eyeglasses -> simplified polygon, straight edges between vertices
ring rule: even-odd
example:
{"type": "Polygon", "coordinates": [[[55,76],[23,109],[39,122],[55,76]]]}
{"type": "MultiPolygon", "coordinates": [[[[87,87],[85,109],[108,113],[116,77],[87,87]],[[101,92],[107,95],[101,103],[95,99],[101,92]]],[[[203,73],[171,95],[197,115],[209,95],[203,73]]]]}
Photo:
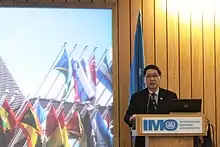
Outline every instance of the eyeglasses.
{"type": "Polygon", "coordinates": [[[149,79],[152,78],[156,78],[160,76],[156,74],[153,75],[146,75],[145,77],[149,79]]]}

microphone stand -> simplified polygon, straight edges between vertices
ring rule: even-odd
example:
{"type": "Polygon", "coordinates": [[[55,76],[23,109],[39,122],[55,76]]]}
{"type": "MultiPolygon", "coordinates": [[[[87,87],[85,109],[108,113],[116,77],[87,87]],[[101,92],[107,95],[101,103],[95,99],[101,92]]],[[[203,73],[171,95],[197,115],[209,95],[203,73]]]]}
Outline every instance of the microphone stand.
{"type": "MultiPolygon", "coordinates": [[[[135,147],[135,140],[133,138],[132,131],[135,126],[135,120],[133,120],[132,123],[132,127],[130,127],[130,131],[131,141],[131,146],[134,147],[135,147]]],[[[150,97],[148,97],[147,108],[147,113],[148,115],[149,111],[150,100],[153,99],[152,95],[151,94],[147,95],[150,97]]],[[[136,136],[135,137],[136,139],[136,136]]]]}

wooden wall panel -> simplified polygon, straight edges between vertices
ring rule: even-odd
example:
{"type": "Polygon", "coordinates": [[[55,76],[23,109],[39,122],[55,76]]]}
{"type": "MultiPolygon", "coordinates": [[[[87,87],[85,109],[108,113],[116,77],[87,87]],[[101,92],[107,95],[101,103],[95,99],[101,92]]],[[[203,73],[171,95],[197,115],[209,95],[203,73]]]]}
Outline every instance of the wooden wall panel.
{"type": "MultiPolygon", "coordinates": [[[[218,16],[218,24],[214,19],[214,14],[209,11],[202,11],[198,9],[197,10],[189,11],[191,9],[185,9],[173,10],[173,0],[142,0],[142,8],[141,6],[143,21],[143,33],[145,57],[145,64],[150,64],[154,63],[162,69],[162,77],[161,86],[169,89],[177,93],[180,98],[203,98],[203,108],[208,120],[214,125],[215,133],[214,137],[218,147],[220,144],[220,109],[218,106],[220,103],[219,80],[220,82],[220,45],[217,40],[220,38],[220,13],[216,14],[216,20],[218,16]]],[[[130,7],[131,15],[131,20],[136,19],[137,13],[137,3],[135,3],[134,8],[130,7]]],[[[132,50],[133,48],[134,41],[132,37],[130,44],[132,50]]],[[[135,31],[131,28],[131,35],[135,31]]],[[[122,58],[125,58],[124,55],[118,55],[122,58]]],[[[131,21],[131,26],[133,25],[134,21],[131,21]]],[[[127,102],[124,104],[127,109],[127,102]]],[[[129,85],[128,81],[125,82],[129,85]]]]}
{"type": "Polygon", "coordinates": [[[191,61],[190,42],[191,44],[190,33],[191,29],[190,28],[190,12],[186,11],[185,9],[181,9],[179,12],[179,57],[180,61],[179,64],[180,88],[180,98],[190,98],[191,96],[191,61]]]}
{"type": "Polygon", "coordinates": [[[220,12],[219,10],[216,14],[215,12],[215,24],[216,22],[215,27],[215,47],[216,51],[215,49],[216,60],[215,65],[216,63],[216,80],[215,78],[216,82],[216,112],[216,128],[217,142],[216,147],[220,146],[220,138],[219,140],[220,136],[220,106],[219,108],[220,102],[220,89],[219,91],[220,85],[220,81],[219,83],[220,79],[220,42],[217,40],[220,40],[220,12]]]}
{"type": "Polygon", "coordinates": [[[92,0],[79,0],[80,3],[92,3],[92,0]]]}
{"type": "MultiPolygon", "coordinates": [[[[130,22],[131,26],[131,34],[130,38],[131,42],[130,40],[131,52],[131,59],[132,61],[134,51],[134,47],[135,35],[136,27],[138,16],[139,10],[141,13],[141,10],[140,10],[142,7],[142,0],[131,0],[130,2],[131,12],[130,10],[131,16],[130,22]]],[[[143,23],[142,17],[141,20],[143,23]]]]}
{"type": "Polygon", "coordinates": [[[167,32],[166,13],[166,9],[163,9],[164,7],[166,8],[166,0],[160,1],[156,0],[155,3],[155,48],[156,64],[160,67],[162,74],[161,83],[160,83],[162,87],[167,88],[167,35],[165,34],[167,34],[166,30],[167,32]]]}
{"type": "Polygon", "coordinates": [[[119,0],[106,0],[106,3],[111,4],[117,4],[117,1],[119,0]]]}
{"type": "MultiPolygon", "coordinates": [[[[209,11],[203,13],[203,27],[204,55],[204,96],[205,112],[207,116],[213,125],[215,126],[215,112],[216,114],[215,105],[215,57],[214,38],[214,13],[212,13],[209,11]]],[[[216,133],[216,128],[215,131],[216,133]]]]}
{"type": "Polygon", "coordinates": [[[174,11],[172,11],[172,2],[171,0],[167,0],[167,38],[168,42],[167,46],[168,56],[168,70],[167,68],[168,75],[168,79],[167,77],[168,83],[168,89],[176,92],[178,97],[179,97],[179,52],[178,41],[179,43],[178,34],[179,30],[178,29],[178,12],[174,11]]]}
{"type": "Polygon", "coordinates": [[[127,126],[124,122],[124,115],[126,110],[128,106],[129,88],[129,73],[128,75],[130,68],[130,49],[131,51],[130,42],[130,34],[131,29],[130,24],[130,17],[131,19],[130,12],[130,0],[125,0],[123,1],[119,1],[118,14],[118,21],[119,41],[118,39],[119,45],[119,83],[120,83],[118,87],[119,89],[119,106],[118,104],[119,110],[120,115],[119,113],[120,118],[119,123],[120,134],[119,138],[120,142],[119,146],[122,147],[129,147],[130,145],[130,141],[126,141],[126,140],[130,140],[130,134],[127,126]]]}
{"type": "Polygon", "coordinates": [[[105,0],[94,0],[91,2],[96,3],[105,3],[105,0]]]}
{"type": "Polygon", "coordinates": [[[155,40],[154,36],[155,34],[155,23],[154,14],[155,16],[154,9],[154,4],[155,0],[143,0],[143,8],[142,12],[143,18],[143,34],[144,46],[145,52],[144,50],[145,58],[145,64],[154,64],[155,62],[155,50],[154,52],[155,40]]]}
{"type": "Polygon", "coordinates": [[[203,98],[203,59],[203,47],[202,38],[203,40],[202,34],[203,36],[202,29],[202,12],[197,11],[193,11],[191,14],[191,42],[192,49],[191,47],[192,70],[192,98],[203,98]]]}
{"type": "Polygon", "coordinates": [[[120,118],[119,109],[120,109],[119,104],[119,99],[118,97],[119,93],[118,82],[119,84],[118,77],[119,73],[118,72],[119,68],[118,70],[119,61],[118,38],[119,37],[118,34],[119,30],[118,29],[118,22],[116,18],[118,13],[117,7],[115,7],[111,10],[113,10],[112,15],[113,20],[112,21],[112,25],[113,31],[112,35],[113,45],[113,50],[112,50],[114,58],[113,56],[113,60],[113,78],[112,76],[113,84],[113,101],[115,106],[113,108],[113,120],[114,128],[113,132],[114,136],[114,145],[115,147],[119,147],[119,143],[120,135],[119,131],[120,127],[120,121],[119,123],[120,118]]]}

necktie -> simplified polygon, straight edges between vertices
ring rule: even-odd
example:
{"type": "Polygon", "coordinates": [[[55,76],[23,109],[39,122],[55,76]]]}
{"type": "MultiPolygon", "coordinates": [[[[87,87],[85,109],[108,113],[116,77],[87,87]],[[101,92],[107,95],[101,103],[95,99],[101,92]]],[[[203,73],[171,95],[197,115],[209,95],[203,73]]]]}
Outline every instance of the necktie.
{"type": "Polygon", "coordinates": [[[152,103],[154,110],[155,112],[157,108],[156,97],[155,99],[156,94],[154,93],[151,94],[152,98],[152,103]]]}

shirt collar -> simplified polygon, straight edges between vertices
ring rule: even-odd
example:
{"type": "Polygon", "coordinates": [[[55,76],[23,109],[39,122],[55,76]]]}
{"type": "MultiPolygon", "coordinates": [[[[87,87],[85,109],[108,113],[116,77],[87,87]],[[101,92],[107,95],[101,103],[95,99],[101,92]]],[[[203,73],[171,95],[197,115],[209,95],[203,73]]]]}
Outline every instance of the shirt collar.
{"type": "MultiPolygon", "coordinates": [[[[158,97],[159,94],[159,87],[155,93],[158,97]]],[[[149,93],[152,94],[153,92],[148,89],[149,93]]]]}

